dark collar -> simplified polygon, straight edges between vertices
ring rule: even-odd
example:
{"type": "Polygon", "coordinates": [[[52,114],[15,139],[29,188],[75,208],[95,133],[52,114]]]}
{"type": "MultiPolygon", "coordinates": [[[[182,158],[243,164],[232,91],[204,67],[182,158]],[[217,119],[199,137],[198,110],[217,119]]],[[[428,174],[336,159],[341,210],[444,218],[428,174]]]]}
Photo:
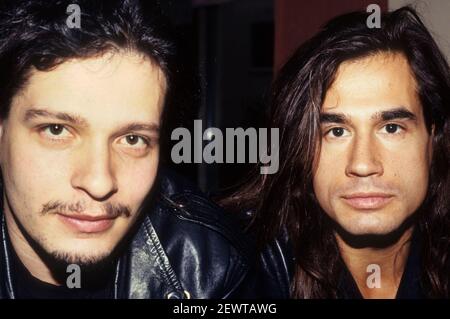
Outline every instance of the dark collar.
{"type": "MultiPolygon", "coordinates": [[[[421,266],[421,248],[422,250],[421,235],[417,229],[413,234],[409,253],[405,267],[396,296],[396,299],[422,299],[427,297],[421,284],[422,267],[421,266]]],[[[339,280],[338,289],[338,298],[347,299],[362,299],[363,297],[357,286],[357,285],[350,272],[341,259],[342,267],[342,272],[339,280]]]]}

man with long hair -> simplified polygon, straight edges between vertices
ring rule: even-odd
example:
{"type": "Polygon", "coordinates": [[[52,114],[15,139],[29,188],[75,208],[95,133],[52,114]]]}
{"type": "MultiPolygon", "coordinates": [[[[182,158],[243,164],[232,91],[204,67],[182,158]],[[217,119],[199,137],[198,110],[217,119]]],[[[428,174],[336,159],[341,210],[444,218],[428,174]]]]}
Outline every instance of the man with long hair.
{"type": "Polygon", "coordinates": [[[397,298],[450,297],[450,223],[449,219],[450,107],[450,77],[449,66],[432,37],[413,9],[406,7],[381,15],[381,28],[369,28],[366,24],[368,14],[364,12],[350,13],[333,19],[315,36],[300,47],[281,70],[274,84],[272,94],[271,126],[280,128],[280,169],[276,175],[256,175],[237,192],[222,202],[233,209],[246,210],[252,214],[251,226],[262,250],[259,272],[255,274],[266,297],[319,298],[397,298]]]}

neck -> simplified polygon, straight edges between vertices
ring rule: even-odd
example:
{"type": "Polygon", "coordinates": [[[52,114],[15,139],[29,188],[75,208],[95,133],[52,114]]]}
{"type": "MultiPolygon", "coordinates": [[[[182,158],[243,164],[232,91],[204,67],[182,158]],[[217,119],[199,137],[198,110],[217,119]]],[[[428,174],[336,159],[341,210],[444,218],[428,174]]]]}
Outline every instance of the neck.
{"type": "Polygon", "coordinates": [[[59,285],[59,284],[52,274],[49,268],[42,259],[36,252],[25,237],[23,233],[18,226],[16,220],[7,206],[9,205],[4,205],[4,212],[8,235],[13,248],[19,259],[31,274],[31,275],[40,280],[55,285],[59,285]]]}
{"type": "Polygon", "coordinates": [[[358,248],[353,247],[343,240],[339,234],[335,234],[342,259],[352,275],[361,293],[364,298],[382,298],[391,299],[396,297],[398,289],[405,267],[410,248],[411,238],[413,231],[413,227],[409,227],[395,243],[387,247],[379,248],[370,247],[358,248]]]}

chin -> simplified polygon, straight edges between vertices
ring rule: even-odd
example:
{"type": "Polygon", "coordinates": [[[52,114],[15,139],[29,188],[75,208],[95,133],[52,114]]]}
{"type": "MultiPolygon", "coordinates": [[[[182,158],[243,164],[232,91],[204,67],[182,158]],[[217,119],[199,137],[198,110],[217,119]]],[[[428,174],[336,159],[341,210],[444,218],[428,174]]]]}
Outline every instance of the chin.
{"type": "Polygon", "coordinates": [[[96,264],[101,263],[109,258],[111,254],[109,253],[95,254],[86,254],[77,252],[65,251],[54,251],[50,253],[56,261],[67,264],[76,264],[81,266],[86,265],[92,265],[96,264]]]}
{"type": "Polygon", "coordinates": [[[65,260],[68,262],[76,264],[91,264],[96,263],[108,258],[112,253],[114,247],[102,247],[99,245],[95,245],[95,243],[88,243],[90,244],[83,247],[74,247],[74,245],[70,246],[62,247],[51,250],[50,254],[60,260],[65,260]]]}
{"type": "Polygon", "coordinates": [[[82,239],[78,238],[70,238],[64,239],[60,238],[57,245],[55,245],[55,241],[47,239],[48,240],[39,240],[36,242],[40,248],[39,250],[48,258],[53,262],[60,264],[68,264],[89,265],[100,263],[110,258],[113,253],[115,247],[114,243],[104,239],[96,238],[86,238],[82,239]]]}
{"type": "Polygon", "coordinates": [[[402,222],[395,219],[389,218],[389,216],[381,216],[375,213],[358,213],[351,216],[347,216],[341,219],[337,218],[335,221],[340,229],[349,235],[354,236],[379,236],[388,235],[396,231],[401,228],[402,222]]]}
{"type": "Polygon", "coordinates": [[[348,227],[344,227],[344,228],[348,233],[356,236],[357,235],[372,235],[379,236],[388,235],[396,231],[401,226],[397,225],[374,224],[359,223],[361,224],[354,224],[348,227]]]}
{"type": "Polygon", "coordinates": [[[376,247],[381,248],[389,246],[395,243],[404,233],[407,228],[407,223],[404,223],[391,220],[376,221],[373,219],[361,219],[355,220],[348,220],[347,223],[339,223],[338,220],[337,232],[343,240],[352,246],[361,248],[364,247],[376,247]]]}

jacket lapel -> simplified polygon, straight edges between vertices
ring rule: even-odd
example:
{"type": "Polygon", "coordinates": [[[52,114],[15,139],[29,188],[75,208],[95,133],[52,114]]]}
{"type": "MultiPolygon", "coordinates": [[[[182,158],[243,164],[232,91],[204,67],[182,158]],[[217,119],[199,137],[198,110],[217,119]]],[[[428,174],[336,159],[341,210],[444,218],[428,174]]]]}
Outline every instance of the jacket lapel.
{"type": "Polygon", "coordinates": [[[126,298],[135,299],[144,299],[153,298],[160,299],[164,298],[173,299],[182,299],[186,297],[183,289],[176,275],[171,266],[168,258],[160,242],[157,234],[151,222],[150,218],[146,215],[137,233],[133,239],[129,251],[126,262],[127,266],[125,279],[126,278],[128,282],[128,290],[126,298]]]}

